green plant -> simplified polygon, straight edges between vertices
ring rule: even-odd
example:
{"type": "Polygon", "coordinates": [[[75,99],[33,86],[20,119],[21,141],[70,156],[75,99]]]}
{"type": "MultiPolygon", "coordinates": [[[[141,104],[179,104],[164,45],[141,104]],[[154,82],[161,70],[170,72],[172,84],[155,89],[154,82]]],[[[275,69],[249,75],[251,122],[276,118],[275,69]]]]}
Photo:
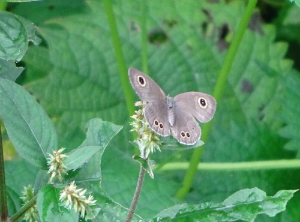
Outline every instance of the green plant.
{"type": "MultiPolygon", "coordinates": [[[[288,51],[289,60],[285,57],[289,44],[299,45],[299,8],[287,1],[278,2],[273,5],[279,13],[275,20],[268,24],[263,23],[259,15],[271,1],[260,3],[259,9],[255,9],[256,1],[239,1],[210,3],[193,1],[129,1],[116,2],[112,5],[111,1],[51,0],[39,2],[0,4],[12,12],[0,12],[0,117],[6,127],[2,134],[5,153],[13,146],[19,155],[5,162],[5,181],[3,170],[1,174],[1,220],[17,221],[29,208],[42,221],[125,221],[132,199],[138,176],[138,164],[132,160],[131,155],[136,153],[131,142],[137,135],[130,134],[129,117],[134,112],[134,95],[128,81],[127,67],[140,67],[173,96],[184,91],[199,91],[214,94],[218,102],[216,114],[212,123],[202,125],[204,146],[194,149],[162,149],[149,157],[157,163],[153,169],[149,169],[148,162],[136,155],[135,159],[141,164],[140,173],[146,169],[155,176],[154,180],[146,174],[140,198],[132,220],[217,221],[253,220],[262,221],[295,221],[299,216],[299,196],[292,197],[299,185],[299,120],[300,81],[296,57],[288,51]],[[74,211],[73,202],[65,202],[58,196],[63,190],[69,194],[74,190],[88,206],[74,211]],[[61,180],[51,171],[53,178],[49,181],[49,156],[60,155],[62,164],[61,180]],[[32,210],[35,204],[37,211],[32,210]],[[291,59],[295,61],[294,68],[291,59]],[[29,41],[39,45],[32,45],[29,41]]],[[[36,220],[28,215],[27,219],[36,220]]]]}

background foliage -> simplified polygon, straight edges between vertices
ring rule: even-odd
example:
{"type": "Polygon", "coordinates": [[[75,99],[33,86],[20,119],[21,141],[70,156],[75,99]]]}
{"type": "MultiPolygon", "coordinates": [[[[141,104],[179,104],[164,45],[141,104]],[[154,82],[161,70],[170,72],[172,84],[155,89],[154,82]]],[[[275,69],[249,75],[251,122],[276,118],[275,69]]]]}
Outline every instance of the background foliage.
{"type": "MultiPolygon", "coordinates": [[[[281,189],[299,189],[299,169],[289,169],[251,170],[251,161],[261,161],[287,159],[291,160],[299,158],[300,126],[300,82],[299,67],[300,15],[298,6],[280,0],[280,6],[270,5],[260,0],[259,8],[252,18],[242,41],[228,79],[222,99],[218,103],[211,132],[202,157],[202,163],[219,162],[249,162],[250,167],[246,170],[235,169],[223,171],[222,169],[197,172],[192,188],[185,201],[190,203],[219,202],[240,189],[258,187],[271,196],[281,189]],[[271,12],[277,13],[274,17],[270,16],[271,12]]],[[[135,148],[128,142],[133,139],[128,123],[130,119],[126,107],[125,100],[112,43],[111,34],[104,6],[101,1],[59,0],[44,1],[10,5],[12,12],[34,23],[42,42],[39,46],[31,45],[20,63],[26,69],[16,81],[25,87],[39,102],[53,121],[59,138],[58,147],[66,147],[67,152],[80,145],[85,136],[84,127],[90,118],[98,117],[125,127],[111,142],[104,153],[101,164],[102,181],[101,186],[114,200],[126,207],[130,205],[138,174],[138,166],[131,158],[135,148]]],[[[233,35],[245,10],[245,1],[240,1],[207,3],[196,1],[148,1],[144,7],[144,1],[114,1],[113,7],[127,66],[142,69],[141,21],[146,17],[148,36],[148,73],[171,97],[186,91],[212,92],[227,50],[233,35]]],[[[185,169],[169,171],[154,171],[155,179],[146,178],[136,213],[146,218],[152,217],[165,208],[181,202],[173,198],[183,179],[185,169]]],[[[164,150],[152,156],[158,166],[172,162],[187,162],[194,150],[164,150]]],[[[273,218],[259,215],[256,221],[294,221],[299,218],[300,196],[296,193],[294,198],[288,203],[287,210],[273,218]]],[[[36,174],[36,170],[19,159],[14,159],[18,172],[28,168],[25,180],[13,181],[7,178],[9,187],[27,185],[36,174]]],[[[5,168],[10,172],[10,162],[5,168]]]]}

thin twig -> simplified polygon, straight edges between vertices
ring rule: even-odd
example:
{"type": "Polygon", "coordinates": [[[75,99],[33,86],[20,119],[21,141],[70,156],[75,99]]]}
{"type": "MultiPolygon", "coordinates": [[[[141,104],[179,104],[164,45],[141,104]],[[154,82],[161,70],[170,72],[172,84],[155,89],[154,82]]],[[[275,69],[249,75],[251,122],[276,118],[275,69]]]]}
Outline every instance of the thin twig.
{"type": "Polygon", "coordinates": [[[139,198],[142,188],[145,174],[145,170],[141,164],[140,169],[140,171],[138,180],[137,185],[133,199],[129,210],[128,215],[125,222],[129,222],[131,221],[135,211],[139,198]]]}

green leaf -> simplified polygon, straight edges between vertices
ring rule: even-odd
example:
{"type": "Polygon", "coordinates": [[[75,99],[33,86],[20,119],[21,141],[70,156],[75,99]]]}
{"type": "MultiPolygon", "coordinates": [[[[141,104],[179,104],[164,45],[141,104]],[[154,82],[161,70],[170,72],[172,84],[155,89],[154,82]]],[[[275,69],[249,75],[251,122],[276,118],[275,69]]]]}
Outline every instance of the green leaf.
{"type": "Polygon", "coordinates": [[[291,2],[295,2],[295,3],[299,8],[300,6],[300,0],[290,0],[291,2]]]}
{"type": "Polygon", "coordinates": [[[35,32],[33,24],[28,22],[28,21],[11,13],[5,12],[0,12],[0,31],[1,29],[0,36],[0,59],[18,61],[20,61],[24,55],[27,49],[29,40],[37,44],[40,42],[39,38],[35,36],[35,32]]]}
{"type": "Polygon", "coordinates": [[[296,190],[286,190],[278,191],[273,197],[268,197],[265,192],[257,188],[253,188],[251,189],[247,189],[241,190],[231,195],[221,204],[205,203],[197,205],[182,204],[171,207],[159,213],[154,219],[154,221],[207,221],[235,221],[239,220],[248,221],[254,221],[258,214],[265,214],[273,218],[277,214],[285,210],[287,202],[292,198],[296,190]]]}
{"type": "Polygon", "coordinates": [[[22,200],[21,200],[19,195],[12,189],[8,186],[6,187],[7,195],[7,199],[8,211],[9,215],[12,215],[16,213],[22,206],[22,200]]]}
{"type": "Polygon", "coordinates": [[[283,83],[285,87],[283,92],[280,98],[280,102],[282,103],[282,110],[280,114],[281,119],[286,123],[286,126],[282,128],[279,132],[281,136],[282,136],[287,138],[291,140],[285,145],[286,149],[291,150],[297,151],[297,157],[300,158],[300,149],[299,145],[300,139],[300,117],[298,114],[300,111],[299,103],[300,99],[300,81],[299,72],[291,72],[289,78],[283,79],[283,83]]]}
{"type": "Polygon", "coordinates": [[[153,168],[155,164],[156,163],[152,160],[148,158],[146,159],[145,159],[137,155],[135,155],[134,154],[133,159],[141,165],[147,172],[152,179],[154,179],[153,168]]]}
{"type": "MultiPolygon", "coordinates": [[[[101,188],[117,203],[128,208],[131,204],[137,181],[139,169],[139,165],[126,155],[121,150],[117,151],[113,149],[107,149],[101,161],[101,174],[102,178],[101,183],[101,188]],[[116,184],[116,178],[120,182],[116,184]],[[114,167],[107,167],[112,166],[114,167]]],[[[137,208],[136,213],[144,218],[148,218],[153,217],[159,211],[180,202],[172,197],[179,186],[179,184],[174,181],[171,174],[164,175],[158,172],[154,172],[155,176],[155,179],[150,178],[146,173],[143,185],[142,192],[140,196],[137,208]]],[[[111,142],[115,142],[113,145],[118,141],[115,140],[111,142]]]]}
{"type": "Polygon", "coordinates": [[[102,148],[99,146],[83,146],[85,147],[81,147],[74,150],[69,153],[65,154],[68,156],[64,162],[65,166],[66,166],[66,170],[76,169],[83,165],[85,163],[89,161],[95,153],[99,151],[102,148]]]}
{"type": "Polygon", "coordinates": [[[192,145],[188,145],[180,144],[175,138],[171,137],[161,137],[162,146],[159,148],[164,149],[183,149],[181,150],[189,149],[193,149],[201,146],[204,145],[204,142],[200,140],[198,140],[196,144],[192,145]]]}
{"type": "Polygon", "coordinates": [[[104,150],[108,144],[111,140],[122,128],[122,126],[119,126],[114,124],[110,122],[104,121],[103,120],[99,118],[94,118],[96,119],[91,119],[86,125],[86,138],[84,142],[80,145],[80,147],[87,146],[99,146],[103,147],[104,150]]]}
{"type": "Polygon", "coordinates": [[[38,193],[38,192],[44,185],[48,183],[49,179],[49,175],[47,170],[39,170],[37,174],[36,172],[36,179],[34,185],[34,192],[37,193],[38,193]]]}
{"type": "MultiPolygon", "coordinates": [[[[128,214],[128,209],[113,200],[104,192],[100,190],[100,192],[98,186],[99,188],[98,182],[92,182],[93,195],[95,200],[97,200],[96,205],[91,208],[94,209],[98,209],[99,211],[96,217],[96,221],[110,221],[117,222],[117,221],[121,222],[125,221],[128,214]]],[[[145,221],[139,215],[135,214],[133,217],[132,221],[145,221]]]]}
{"type": "MultiPolygon", "coordinates": [[[[17,17],[23,24],[26,30],[28,42],[31,41],[34,45],[38,45],[40,44],[42,40],[37,36],[35,32],[36,28],[33,23],[22,17],[18,16],[17,17]]],[[[38,1],[40,0],[35,0],[38,1]]]]}
{"type": "Polygon", "coordinates": [[[59,197],[60,189],[55,188],[53,185],[45,185],[40,191],[38,194],[37,201],[37,206],[38,212],[40,217],[43,222],[60,221],[79,221],[79,214],[77,213],[73,210],[68,210],[62,206],[61,207],[61,202],[59,201],[59,197]]]}
{"type": "Polygon", "coordinates": [[[14,62],[10,61],[6,61],[2,59],[0,59],[0,77],[6,79],[10,79],[8,80],[15,81],[17,79],[24,69],[25,68],[17,67],[16,68],[16,64],[14,62]]]}
{"type": "Polygon", "coordinates": [[[57,148],[57,137],[55,129],[50,119],[42,108],[24,88],[9,80],[4,79],[0,79],[0,115],[9,136],[18,153],[27,161],[41,168],[47,168],[47,163],[46,158],[48,158],[48,154],[57,148]]]}
{"type": "MultiPolygon", "coordinates": [[[[98,118],[96,118],[89,121],[86,125],[86,138],[84,141],[76,151],[76,153],[68,161],[70,162],[75,159],[78,154],[84,152],[86,153],[78,163],[80,165],[86,161],[88,161],[83,167],[78,170],[80,171],[75,172],[76,178],[75,176],[76,181],[82,181],[99,180],[101,177],[101,170],[100,166],[102,157],[106,147],[111,140],[122,128],[122,127],[106,121],[104,121],[98,118]],[[84,149],[88,149],[87,151],[84,149]]],[[[75,165],[70,166],[67,168],[76,168],[75,165]]],[[[70,177],[73,178],[72,174],[70,174],[70,177]]]]}
{"type": "Polygon", "coordinates": [[[20,196],[22,196],[22,192],[24,187],[30,185],[33,187],[35,186],[33,186],[38,174],[38,168],[27,162],[19,157],[17,157],[10,161],[6,161],[5,164],[6,185],[20,196]]]}

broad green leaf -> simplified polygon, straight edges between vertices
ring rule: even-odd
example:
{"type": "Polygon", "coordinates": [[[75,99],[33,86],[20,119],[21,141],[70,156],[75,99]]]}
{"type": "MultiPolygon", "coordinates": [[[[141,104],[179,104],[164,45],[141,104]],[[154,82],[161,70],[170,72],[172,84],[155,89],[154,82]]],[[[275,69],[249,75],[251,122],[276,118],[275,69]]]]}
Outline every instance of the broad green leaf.
{"type": "Polygon", "coordinates": [[[11,216],[17,212],[22,206],[22,201],[19,196],[22,196],[22,192],[24,187],[30,185],[33,187],[34,181],[36,178],[38,173],[38,169],[31,164],[30,164],[23,159],[17,157],[10,161],[6,161],[5,164],[5,177],[7,195],[7,199],[9,214],[9,216],[11,216]]]}
{"type": "MultiPolygon", "coordinates": [[[[127,156],[121,151],[116,151],[112,149],[107,149],[101,161],[101,174],[102,178],[101,183],[101,188],[116,202],[129,209],[135,191],[140,165],[133,161],[131,156],[127,156]],[[107,167],[112,166],[114,167],[107,167]]],[[[136,211],[136,213],[144,218],[149,218],[154,216],[161,210],[180,202],[172,197],[180,185],[172,178],[172,174],[164,175],[158,172],[154,172],[155,178],[153,179],[146,173],[142,190],[136,211]]],[[[117,141],[113,141],[115,145],[117,141]]],[[[167,153],[171,155],[171,151],[167,153]]]]}
{"type": "Polygon", "coordinates": [[[33,187],[35,181],[38,174],[38,169],[34,166],[23,159],[17,157],[10,161],[6,161],[5,164],[6,185],[16,193],[20,196],[22,195],[22,191],[24,187],[30,185],[33,187]]]}
{"type": "Polygon", "coordinates": [[[44,185],[48,183],[49,179],[49,175],[47,170],[39,170],[37,174],[36,175],[36,179],[34,185],[34,192],[37,193],[38,193],[38,192],[44,185]]]}
{"type": "Polygon", "coordinates": [[[14,62],[10,61],[6,61],[2,59],[0,59],[0,77],[6,79],[10,79],[8,80],[15,81],[17,79],[24,69],[25,68],[17,67],[16,68],[16,64],[14,62]]]}
{"type": "Polygon", "coordinates": [[[84,142],[82,143],[80,147],[87,146],[99,146],[103,147],[104,150],[108,144],[111,140],[122,128],[122,126],[119,126],[114,124],[110,122],[104,121],[103,120],[99,118],[94,118],[96,119],[91,119],[86,125],[86,138],[84,142]]]}
{"type": "Polygon", "coordinates": [[[9,215],[12,215],[16,213],[22,206],[22,200],[21,200],[19,195],[12,189],[8,186],[6,188],[7,195],[7,199],[8,211],[9,215]]]}
{"type": "Polygon", "coordinates": [[[60,189],[55,188],[53,185],[45,185],[40,191],[38,194],[37,200],[37,204],[38,212],[40,217],[43,222],[62,221],[79,221],[79,215],[77,212],[76,214],[74,210],[69,210],[63,207],[60,201],[59,202],[59,197],[60,189]]]}
{"type": "Polygon", "coordinates": [[[287,202],[292,198],[296,190],[286,190],[278,191],[273,197],[266,196],[265,192],[257,188],[253,188],[251,189],[246,189],[238,191],[230,196],[220,204],[209,203],[205,203],[197,205],[182,204],[171,207],[161,212],[155,217],[154,221],[192,221],[204,221],[208,222],[221,221],[236,221],[240,220],[247,221],[254,221],[258,214],[265,214],[273,218],[277,214],[285,210],[287,202]]]}
{"type": "Polygon", "coordinates": [[[102,148],[99,146],[84,146],[74,150],[67,154],[66,153],[67,157],[64,163],[66,167],[66,170],[76,169],[83,165],[85,163],[89,161],[95,153],[99,151],[102,148]]]}
{"type": "Polygon", "coordinates": [[[291,2],[295,2],[295,3],[299,8],[300,6],[300,0],[290,0],[291,2]]]}
{"type": "MultiPolygon", "coordinates": [[[[96,217],[96,221],[106,221],[117,222],[117,221],[121,222],[125,221],[128,214],[128,209],[111,199],[106,193],[98,189],[98,183],[93,181],[92,186],[94,199],[97,200],[96,205],[92,208],[96,208],[100,209],[96,217]]],[[[132,221],[134,222],[139,221],[145,221],[139,215],[135,214],[133,217],[132,221]]]]}
{"type": "Polygon", "coordinates": [[[29,40],[35,43],[39,44],[39,39],[35,35],[35,31],[32,23],[30,23],[24,19],[15,15],[11,13],[5,12],[0,12],[0,59],[7,60],[20,61],[24,55],[27,49],[29,40]]]}
{"type": "Polygon", "coordinates": [[[285,145],[286,149],[291,150],[297,151],[297,157],[300,158],[300,148],[299,144],[300,140],[300,116],[298,115],[300,112],[299,102],[300,100],[300,81],[299,72],[291,72],[289,78],[282,79],[285,86],[285,90],[280,98],[280,102],[283,104],[282,111],[280,116],[287,125],[279,131],[280,135],[291,140],[285,145]]]}
{"type": "MultiPolygon", "coordinates": [[[[122,127],[109,122],[96,118],[89,121],[86,125],[86,138],[79,148],[75,152],[74,156],[71,156],[71,159],[66,159],[66,164],[67,164],[73,161],[79,153],[76,152],[86,152],[81,157],[81,161],[77,160],[77,164],[82,165],[84,162],[89,161],[85,165],[76,172],[75,171],[76,178],[75,176],[76,181],[80,181],[99,180],[101,177],[101,168],[100,168],[102,156],[104,152],[106,147],[111,140],[122,128],[122,127]]],[[[76,168],[76,165],[73,164],[70,166],[67,165],[67,169],[76,168]]],[[[70,172],[70,177],[73,178],[72,174],[70,172]]]]}
{"type": "Polygon", "coordinates": [[[53,124],[43,109],[24,88],[9,80],[4,79],[0,79],[0,116],[6,128],[8,135],[17,151],[20,155],[23,158],[34,165],[40,168],[47,168],[46,158],[48,158],[48,154],[57,148],[57,136],[53,124]]]}

